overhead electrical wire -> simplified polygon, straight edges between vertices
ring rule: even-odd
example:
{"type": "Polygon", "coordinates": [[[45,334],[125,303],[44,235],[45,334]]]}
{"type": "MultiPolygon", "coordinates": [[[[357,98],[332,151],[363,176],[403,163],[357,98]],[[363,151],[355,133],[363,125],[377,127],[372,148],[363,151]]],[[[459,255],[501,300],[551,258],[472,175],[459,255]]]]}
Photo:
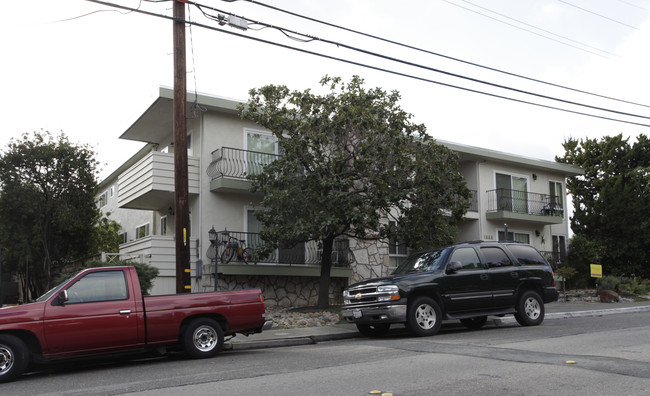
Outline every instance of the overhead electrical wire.
{"type": "MultiPolygon", "coordinates": [[[[288,33],[304,37],[303,41],[307,42],[314,41],[318,41],[368,55],[414,67],[423,69],[448,76],[489,86],[536,97],[563,103],[616,114],[646,119],[650,119],[650,116],[645,116],[591,105],[550,96],[487,81],[451,72],[405,60],[381,54],[349,45],[344,43],[316,37],[259,21],[250,20],[246,19],[249,23],[279,30],[289,37],[288,33]]],[[[221,17],[208,14],[204,9],[220,12],[235,16],[228,12],[193,2],[188,0],[188,4],[195,5],[208,18],[217,21],[222,21],[221,17]]],[[[236,16],[245,19],[243,17],[236,16]]]]}
{"type": "Polygon", "coordinates": [[[634,26],[628,24],[595,12],[588,9],[584,8],[563,0],[558,0],[559,2],[575,8],[587,13],[591,14],[610,21],[630,28],[636,30],[638,30],[638,28],[634,26]]]}
{"type": "Polygon", "coordinates": [[[342,30],[395,45],[436,56],[499,73],[559,88],[575,92],[633,105],[650,108],[650,105],[635,102],[595,93],[570,87],[563,85],[545,81],[487,66],[453,57],[432,51],[413,46],[359,31],[314,18],[306,16],[263,3],[256,0],[221,0],[230,3],[240,1],[244,1],[296,17],[342,30]]]}
{"type": "MultiPolygon", "coordinates": [[[[650,127],[650,124],[647,124],[573,110],[528,101],[455,85],[400,72],[358,62],[333,56],[290,46],[254,37],[249,36],[236,32],[215,27],[192,21],[183,20],[184,23],[227,34],[282,48],[293,50],[299,52],[366,68],[430,83],[451,88],[457,89],[486,96],[498,98],[514,102],[580,115],[639,126],[650,127]]],[[[108,6],[129,10],[147,15],[178,22],[178,18],[162,14],[158,14],[148,11],[136,9],[117,4],[99,0],[85,0],[87,1],[108,6]]]]}
{"type": "MultiPolygon", "coordinates": [[[[467,0],[460,0],[475,7],[492,13],[499,16],[538,30],[577,44],[617,57],[620,57],[615,54],[588,44],[577,41],[565,36],[554,33],[550,31],[508,16],[485,7],[478,5],[467,0]]],[[[466,10],[497,21],[527,32],[537,35],[562,44],[567,44],[560,41],[542,35],[515,25],[510,24],[471,9],[459,5],[448,0],[443,0],[444,2],[466,10]]],[[[573,46],[572,44],[568,46],[581,50],[585,50],[582,48],[573,46]]],[[[596,55],[603,56],[595,52],[585,51],[596,55]]],[[[604,58],[611,59],[606,57],[604,58]]]]}

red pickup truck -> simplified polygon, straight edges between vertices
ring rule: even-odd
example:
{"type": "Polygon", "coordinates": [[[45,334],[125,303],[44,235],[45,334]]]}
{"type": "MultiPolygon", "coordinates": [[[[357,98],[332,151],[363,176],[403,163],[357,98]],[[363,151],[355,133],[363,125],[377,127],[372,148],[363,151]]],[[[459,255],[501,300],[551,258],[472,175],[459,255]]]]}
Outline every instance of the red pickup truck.
{"type": "Polygon", "coordinates": [[[212,357],[219,352],[224,342],[224,337],[239,333],[247,335],[269,329],[273,322],[266,319],[262,293],[259,289],[155,296],[144,296],[134,267],[104,267],[82,270],[32,303],[0,309],[0,382],[11,381],[22,374],[32,358],[51,360],[118,352],[179,347],[192,358],[212,357]]]}

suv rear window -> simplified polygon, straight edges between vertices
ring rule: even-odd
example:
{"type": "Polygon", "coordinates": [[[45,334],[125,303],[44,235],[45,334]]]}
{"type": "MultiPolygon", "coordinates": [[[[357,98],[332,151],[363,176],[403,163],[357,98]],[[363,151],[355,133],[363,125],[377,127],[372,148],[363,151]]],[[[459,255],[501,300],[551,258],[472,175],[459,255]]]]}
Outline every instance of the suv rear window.
{"type": "Polygon", "coordinates": [[[547,265],[546,261],[540,253],[536,249],[531,246],[523,245],[508,245],[508,248],[518,261],[522,265],[547,265]]]}

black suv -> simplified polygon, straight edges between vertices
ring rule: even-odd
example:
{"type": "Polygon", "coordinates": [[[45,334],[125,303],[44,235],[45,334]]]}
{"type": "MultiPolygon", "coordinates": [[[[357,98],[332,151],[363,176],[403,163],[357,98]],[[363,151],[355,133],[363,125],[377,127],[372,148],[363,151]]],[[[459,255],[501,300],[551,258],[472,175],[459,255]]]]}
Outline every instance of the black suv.
{"type": "Polygon", "coordinates": [[[468,328],[477,329],[485,325],[488,315],[500,315],[513,314],[518,322],[524,326],[541,325],[545,313],[544,304],[557,300],[558,292],[555,286],[552,269],[537,249],[530,245],[513,242],[489,242],[477,241],[417,253],[410,256],[388,277],[368,280],[348,286],[343,292],[344,304],[341,315],[349,322],[354,322],[361,333],[368,336],[384,335],[389,329],[391,323],[404,323],[411,332],[419,336],[428,336],[437,333],[443,320],[457,319],[468,328]]]}

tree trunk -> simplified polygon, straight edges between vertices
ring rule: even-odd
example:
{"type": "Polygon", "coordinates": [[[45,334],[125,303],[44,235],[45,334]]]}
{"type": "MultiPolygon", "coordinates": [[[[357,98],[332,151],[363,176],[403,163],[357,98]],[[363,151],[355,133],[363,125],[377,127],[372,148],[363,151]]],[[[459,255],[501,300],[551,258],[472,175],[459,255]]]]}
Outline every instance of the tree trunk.
{"type": "Polygon", "coordinates": [[[331,260],[334,242],[334,236],[329,236],[321,242],[323,243],[321,262],[321,268],[319,286],[318,303],[317,307],[320,309],[325,309],[329,307],[329,297],[330,275],[332,264],[331,260]]]}

